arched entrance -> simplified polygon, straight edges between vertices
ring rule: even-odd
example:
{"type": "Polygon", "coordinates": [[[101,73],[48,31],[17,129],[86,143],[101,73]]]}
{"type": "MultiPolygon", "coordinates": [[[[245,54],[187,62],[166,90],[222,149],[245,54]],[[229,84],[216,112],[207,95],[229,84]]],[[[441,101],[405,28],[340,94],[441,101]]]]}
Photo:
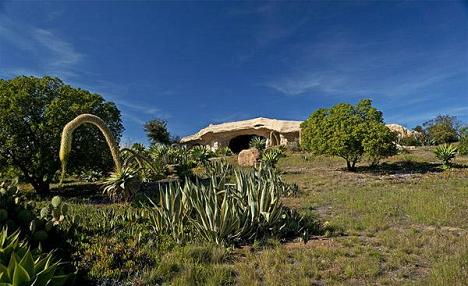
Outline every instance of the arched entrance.
{"type": "Polygon", "coordinates": [[[250,140],[254,137],[262,137],[263,139],[263,136],[253,135],[240,135],[233,138],[229,141],[229,147],[233,153],[237,153],[236,154],[245,149],[248,149],[249,147],[250,140]]]}

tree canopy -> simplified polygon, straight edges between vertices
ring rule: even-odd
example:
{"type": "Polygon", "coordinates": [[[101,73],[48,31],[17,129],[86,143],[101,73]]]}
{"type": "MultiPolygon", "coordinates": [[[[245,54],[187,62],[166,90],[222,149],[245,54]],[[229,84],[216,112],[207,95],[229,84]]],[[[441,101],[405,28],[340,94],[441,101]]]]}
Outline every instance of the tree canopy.
{"type": "Polygon", "coordinates": [[[428,137],[432,140],[434,144],[442,144],[455,142],[459,139],[460,123],[454,116],[444,115],[440,115],[436,117],[436,118],[426,122],[422,125],[425,127],[425,131],[428,137]]]}
{"type": "Polygon", "coordinates": [[[392,155],[397,151],[395,146],[396,136],[391,130],[384,125],[382,113],[373,107],[371,100],[367,99],[360,101],[356,106],[344,103],[340,103],[329,109],[322,108],[317,110],[305,121],[301,125],[301,146],[315,154],[338,156],[345,159],[349,170],[355,169],[355,165],[365,155],[369,156],[373,163],[377,163],[381,158],[392,155]]]}
{"type": "MultiPolygon", "coordinates": [[[[21,76],[10,80],[0,80],[0,135],[0,161],[19,169],[27,182],[31,183],[38,192],[48,192],[50,183],[54,178],[60,166],[58,153],[62,128],[67,123],[78,115],[88,113],[101,117],[107,124],[115,138],[119,140],[123,131],[123,126],[121,122],[120,113],[115,104],[104,100],[102,96],[64,84],[60,79],[46,76],[41,78],[21,76]]],[[[97,129],[85,125],[78,128],[74,134],[73,145],[77,147],[70,153],[70,170],[75,170],[83,168],[98,169],[106,171],[112,168],[112,159],[104,139],[97,129]]]]}
{"type": "Polygon", "coordinates": [[[147,136],[152,144],[170,144],[171,142],[170,134],[167,128],[167,122],[164,120],[156,118],[149,121],[145,123],[144,128],[147,136]]]}

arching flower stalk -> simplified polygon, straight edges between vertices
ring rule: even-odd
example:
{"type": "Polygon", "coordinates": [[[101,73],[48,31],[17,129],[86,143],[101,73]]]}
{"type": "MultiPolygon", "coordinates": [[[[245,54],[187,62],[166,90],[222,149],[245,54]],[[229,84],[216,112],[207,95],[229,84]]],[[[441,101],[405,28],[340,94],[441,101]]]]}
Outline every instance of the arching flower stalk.
{"type": "Polygon", "coordinates": [[[97,127],[101,132],[105,138],[111,152],[112,156],[115,166],[115,171],[120,174],[122,170],[122,165],[120,160],[119,147],[110,130],[102,119],[97,116],[90,114],[81,114],[71,121],[66,124],[62,132],[60,151],[59,156],[62,166],[62,168],[60,184],[62,184],[64,178],[67,170],[67,165],[72,145],[73,134],[74,130],[83,124],[88,123],[93,125],[97,127]]]}

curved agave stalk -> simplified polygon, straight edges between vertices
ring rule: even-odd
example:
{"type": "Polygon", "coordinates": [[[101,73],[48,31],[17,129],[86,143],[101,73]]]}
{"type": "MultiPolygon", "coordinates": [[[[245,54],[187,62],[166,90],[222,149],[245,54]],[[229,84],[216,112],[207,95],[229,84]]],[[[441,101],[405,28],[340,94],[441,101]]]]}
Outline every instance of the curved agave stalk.
{"type": "Polygon", "coordinates": [[[62,132],[61,143],[59,157],[61,161],[62,165],[62,172],[61,177],[60,184],[62,184],[66,171],[67,163],[70,151],[71,151],[73,135],[74,130],[83,124],[88,123],[93,125],[97,127],[101,132],[104,136],[111,152],[115,166],[116,172],[119,173],[122,171],[122,165],[120,159],[119,151],[119,147],[116,142],[110,130],[102,119],[97,116],[90,114],[81,114],[71,121],[66,124],[62,132]]]}

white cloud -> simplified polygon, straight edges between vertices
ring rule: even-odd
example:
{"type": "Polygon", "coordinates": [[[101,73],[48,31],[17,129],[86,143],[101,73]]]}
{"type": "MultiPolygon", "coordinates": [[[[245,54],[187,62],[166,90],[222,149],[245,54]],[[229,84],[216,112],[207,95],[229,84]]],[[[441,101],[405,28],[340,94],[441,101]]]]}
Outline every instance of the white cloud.
{"type": "Polygon", "coordinates": [[[307,94],[312,92],[333,95],[355,95],[360,96],[379,95],[391,97],[401,97],[442,82],[450,78],[462,75],[467,73],[468,57],[463,58],[459,56],[468,45],[463,43],[442,50],[435,50],[407,49],[403,46],[385,41],[367,42],[347,39],[345,35],[341,35],[337,38],[327,39],[304,48],[297,52],[297,56],[291,64],[290,69],[275,79],[265,82],[264,86],[272,88],[285,95],[294,96],[307,94]]]}
{"type": "Polygon", "coordinates": [[[75,78],[79,72],[79,66],[82,62],[84,56],[74,48],[72,44],[64,39],[55,32],[51,30],[33,27],[18,21],[13,21],[4,13],[0,19],[0,41],[10,45],[22,51],[25,61],[10,63],[7,64],[8,55],[4,54],[3,50],[0,45],[0,64],[2,67],[1,75],[8,76],[13,76],[25,74],[38,76],[47,74],[57,76],[63,79],[75,78]]]}

